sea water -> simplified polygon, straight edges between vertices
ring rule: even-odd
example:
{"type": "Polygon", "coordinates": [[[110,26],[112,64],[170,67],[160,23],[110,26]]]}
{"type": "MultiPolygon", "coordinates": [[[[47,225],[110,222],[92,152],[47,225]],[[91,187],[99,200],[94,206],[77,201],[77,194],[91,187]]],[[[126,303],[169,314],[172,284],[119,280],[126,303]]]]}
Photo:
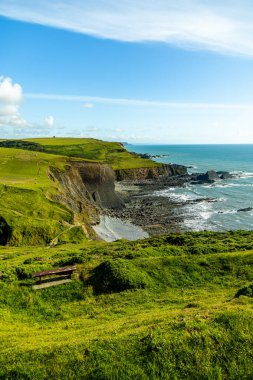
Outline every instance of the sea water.
{"type": "Polygon", "coordinates": [[[249,230],[253,229],[253,210],[245,211],[239,211],[237,210],[253,207],[253,145],[129,145],[125,145],[129,151],[133,151],[139,153],[148,153],[154,156],[159,155],[159,158],[154,158],[157,162],[183,164],[188,167],[188,172],[205,172],[209,170],[222,171],[228,171],[234,175],[234,178],[226,180],[219,180],[212,184],[190,184],[184,187],[169,187],[157,192],[156,195],[162,195],[173,201],[179,202],[181,205],[176,211],[182,218],[182,230],[228,230],[245,229],[249,230]],[[198,198],[197,202],[190,203],[198,198]]]}

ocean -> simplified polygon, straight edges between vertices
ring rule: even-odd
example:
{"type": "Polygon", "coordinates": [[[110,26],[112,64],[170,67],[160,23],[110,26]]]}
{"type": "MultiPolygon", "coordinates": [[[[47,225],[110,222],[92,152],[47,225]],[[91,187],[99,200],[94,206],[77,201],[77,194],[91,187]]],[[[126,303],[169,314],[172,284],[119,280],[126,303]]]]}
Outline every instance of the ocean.
{"type": "Polygon", "coordinates": [[[183,217],[182,230],[189,230],[193,231],[210,230],[218,231],[225,230],[236,230],[240,229],[249,230],[253,229],[253,209],[248,211],[237,211],[239,210],[253,207],[253,145],[135,145],[129,144],[125,147],[130,151],[138,153],[148,153],[152,155],[160,155],[160,158],[153,158],[158,162],[182,164],[189,167],[188,172],[206,172],[207,170],[226,171],[235,174],[235,178],[217,181],[213,184],[193,185],[189,185],[179,188],[168,188],[155,193],[169,198],[167,199],[179,202],[181,205],[176,212],[183,217]],[[196,199],[200,200],[195,203],[187,204],[187,201],[196,199]]]}

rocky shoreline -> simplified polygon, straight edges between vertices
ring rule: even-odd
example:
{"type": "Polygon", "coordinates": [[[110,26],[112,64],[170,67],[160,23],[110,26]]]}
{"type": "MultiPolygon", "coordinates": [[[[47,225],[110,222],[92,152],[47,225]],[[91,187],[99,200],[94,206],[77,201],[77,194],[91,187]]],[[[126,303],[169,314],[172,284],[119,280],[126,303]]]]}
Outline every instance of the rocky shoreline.
{"type": "MultiPolygon", "coordinates": [[[[116,183],[116,191],[123,201],[126,207],[120,209],[114,209],[109,211],[110,216],[119,218],[123,220],[127,220],[136,225],[141,227],[150,235],[164,234],[170,232],[183,232],[183,219],[179,212],[177,212],[178,208],[182,206],[182,202],[173,201],[167,197],[156,195],[155,192],[171,187],[183,187],[189,184],[208,184],[213,183],[218,180],[230,179],[234,176],[227,172],[216,172],[212,170],[205,173],[197,173],[180,175],[162,176],[158,178],[138,180],[125,180],[116,183]]],[[[203,201],[200,197],[199,199],[191,200],[183,202],[184,205],[203,201]]],[[[204,201],[210,202],[217,201],[211,198],[204,201]]]]}

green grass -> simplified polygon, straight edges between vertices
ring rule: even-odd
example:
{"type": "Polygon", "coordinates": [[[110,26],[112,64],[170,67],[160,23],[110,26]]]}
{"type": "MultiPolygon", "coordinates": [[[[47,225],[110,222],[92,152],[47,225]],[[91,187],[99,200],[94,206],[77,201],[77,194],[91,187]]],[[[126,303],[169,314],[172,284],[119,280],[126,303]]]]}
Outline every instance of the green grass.
{"type": "MultiPolygon", "coordinates": [[[[65,242],[79,242],[85,239],[85,235],[80,225],[74,228],[75,220],[81,221],[89,232],[89,236],[95,235],[90,226],[89,214],[90,210],[84,210],[81,215],[76,215],[69,209],[56,202],[62,190],[58,182],[52,181],[49,176],[50,168],[54,167],[64,171],[73,161],[82,162],[97,162],[109,164],[115,169],[123,168],[150,167],[159,165],[150,160],[144,160],[137,156],[130,153],[118,143],[108,142],[92,139],[62,138],[47,138],[43,139],[11,140],[2,141],[0,148],[0,218],[4,219],[9,226],[12,237],[8,243],[12,245],[29,245],[48,244],[52,241],[65,242]]],[[[0,234],[0,240],[5,241],[0,234]]]]}
{"type": "Polygon", "coordinates": [[[40,138],[36,139],[27,139],[24,141],[32,142],[40,144],[47,153],[58,154],[69,157],[75,157],[97,161],[111,165],[115,169],[121,169],[142,168],[159,166],[159,164],[147,159],[143,159],[129,152],[120,144],[116,142],[107,142],[95,139],[83,138],[40,138]]]}
{"type": "Polygon", "coordinates": [[[84,241],[85,237],[79,226],[79,233],[76,228],[72,229],[74,226],[74,215],[72,211],[59,203],[52,200],[52,195],[59,192],[58,184],[49,179],[48,172],[50,166],[55,166],[63,170],[68,163],[66,157],[43,153],[10,148],[0,148],[0,214],[5,220],[10,227],[12,236],[9,242],[10,245],[29,245],[48,244],[55,238],[60,235],[59,242],[75,241],[74,237],[77,237],[76,242],[80,242],[81,234],[84,241]]]}
{"type": "Polygon", "coordinates": [[[0,358],[0,378],[23,379],[135,379],[251,379],[253,372],[253,298],[246,295],[237,295],[237,291],[253,283],[253,251],[250,245],[253,232],[218,233],[172,234],[136,242],[119,241],[114,243],[94,242],[76,245],[70,244],[52,248],[37,247],[17,248],[3,247],[0,251],[0,270],[2,277],[0,284],[0,337],[1,341],[0,358]],[[33,271],[77,263],[80,278],[71,283],[34,292],[28,285],[32,282],[30,276],[33,271]],[[205,246],[209,240],[209,247],[202,253],[190,251],[190,239],[196,247],[205,246]],[[97,292],[97,283],[103,284],[97,292]]]}

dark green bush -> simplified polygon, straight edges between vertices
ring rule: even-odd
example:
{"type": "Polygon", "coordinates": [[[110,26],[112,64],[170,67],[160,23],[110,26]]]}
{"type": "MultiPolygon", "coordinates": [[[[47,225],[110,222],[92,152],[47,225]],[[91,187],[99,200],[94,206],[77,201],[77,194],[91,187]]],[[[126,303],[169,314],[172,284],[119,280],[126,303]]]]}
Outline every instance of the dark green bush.
{"type": "Polygon", "coordinates": [[[11,236],[12,231],[10,227],[7,223],[5,219],[1,216],[0,217],[0,245],[6,245],[9,240],[11,236]]]}
{"type": "Polygon", "coordinates": [[[71,265],[80,264],[84,263],[87,259],[87,256],[86,256],[82,254],[73,254],[72,256],[70,255],[66,256],[68,257],[63,258],[55,263],[54,265],[55,267],[62,266],[67,266],[71,265]]]}
{"type": "Polygon", "coordinates": [[[251,284],[249,285],[244,287],[239,290],[238,291],[235,296],[236,297],[238,297],[242,295],[250,297],[253,297],[253,284],[251,284]]]}
{"type": "Polygon", "coordinates": [[[118,292],[129,289],[135,289],[146,288],[150,283],[150,279],[148,275],[135,267],[132,263],[122,259],[118,259],[117,261],[111,260],[105,261],[95,268],[89,282],[94,288],[95,292],[99,293],[118,292]]]}
{"type": "Polygon", "coordinates": [[[51,269],[51,266],[50,266],[46,263],[42,264],[30,264],[32,265],[27,264],[23,264],[16,267],[16,274],[19,280],[24,280],[31,279],[33,273],[51,269]]]}

